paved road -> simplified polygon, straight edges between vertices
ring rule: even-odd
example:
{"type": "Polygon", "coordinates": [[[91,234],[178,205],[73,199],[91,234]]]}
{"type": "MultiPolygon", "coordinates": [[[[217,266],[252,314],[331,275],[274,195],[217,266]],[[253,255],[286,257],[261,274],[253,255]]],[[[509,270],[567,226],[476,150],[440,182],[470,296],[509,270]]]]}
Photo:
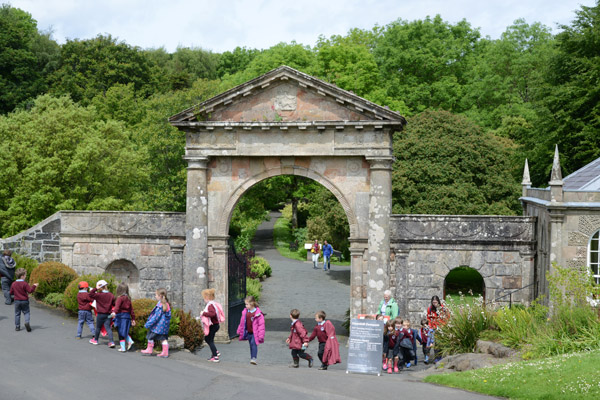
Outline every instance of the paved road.
{"type": "MultiPolygon", "coordinates": [[[[355,399],[388,398],[392,393],[405,399],[441,398],[448,400],[486,399],[490,397],[422,383],[408,372],[380,377],[345,373],[345,364],[334,366],[327,371],[307,368],[304,362],[299,369],[286,368],[291,358],[285,342],[289,309],[295,307],[301,309],[305,324],[312,328],[311,314],[322,307],[339,322],[348,306],[347,267],[333,267],[331,275],[321,271],[312,270],[312,264],[276,258],[267,247],[258,247],[259,253],[273,260],[274,276],[265,282],[263,307],[267,313],[267,341],[259,349],[259,366],[249,366],[248,343],[235,340],[231,343],[218,345],[222,355],[220,364],[207,363],[208,349],[204,348],[195,354],[183,351],[172,353],[170,358],[144,357],[137,350],[124,354],[108,348],[104,339],[99,346],[92,346],[85,340],[75,340],[76,319],[31,300],[33,332],[14,331],[14,307],[0,304],[0,400],[81,400],[104,400],[108,398],[181,400],[202,399],[355,399]],[[317,296],[321,287],[329,288],[326,297],[317,296]]],[[[343,362],[347,353],[345,337],[340,336],[343,362]]],[[[261,229],[260,237],[269,229],[261,229]]]]}

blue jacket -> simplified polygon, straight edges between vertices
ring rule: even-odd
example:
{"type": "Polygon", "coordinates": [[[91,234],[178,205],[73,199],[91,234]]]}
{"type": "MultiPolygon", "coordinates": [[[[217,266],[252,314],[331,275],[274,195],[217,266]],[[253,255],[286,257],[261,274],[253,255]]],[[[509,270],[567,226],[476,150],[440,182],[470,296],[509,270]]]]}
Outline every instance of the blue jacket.
{"type": "Polygon", "coordinates": [[[169,305],[167,312],[163,311],[162,305],[159,301],[154,308],[149,316],[147,321],[145,324],[145,328],[157,334],[163,335],[167,335],[169,331],[171,315],[171,310],[169,305]]]}
{"type": "Polygon", "coordinates": [[[328,243],[328,244],[323,246],[322,250],[323,252],[323,256],[326,257],[330,257],[332,254],[333,250],[332,246],[328,243]]]}

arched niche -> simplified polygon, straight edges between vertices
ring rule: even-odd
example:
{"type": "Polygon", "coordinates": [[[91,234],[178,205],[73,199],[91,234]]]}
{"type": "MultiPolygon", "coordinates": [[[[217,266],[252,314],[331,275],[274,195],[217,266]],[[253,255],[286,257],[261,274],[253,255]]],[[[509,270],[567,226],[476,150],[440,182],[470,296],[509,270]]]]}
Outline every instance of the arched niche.
{"type": "Polygon", "coordinates": [[[115,276],[117,283],[125,282],[129,287],[129,291],[132,298],[139,298],[140,283],[139,270],[131,261],[120,259],[112,262],[106,267],[106,272],[115,276]]]}
{"type": "Polygon", "coordinates": [[[444,299],[449,295],[457,295],[461,293],[466,296],[472,295],[477,296],[481,295],[485,300],[485,283],[482,275],[476,269],[466,266],[460,266],[449,271],[444,280],[444,299]]]}

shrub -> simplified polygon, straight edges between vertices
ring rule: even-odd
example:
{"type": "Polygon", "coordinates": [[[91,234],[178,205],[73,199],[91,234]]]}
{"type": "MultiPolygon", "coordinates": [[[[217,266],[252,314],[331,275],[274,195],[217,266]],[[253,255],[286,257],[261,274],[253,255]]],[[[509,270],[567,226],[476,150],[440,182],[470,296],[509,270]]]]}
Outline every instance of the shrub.
{"type": "Polygon", "coordinates": [[[505,307],[498,310],[494,316],[494,322],[501,332],[501,342],[505,345],[514,348],[521,348],[524,344],[529,343],[530,338],[534,337],[538,332],[546,320],[547,308],[537,304],[529,308],[515,307],[511,308],[505,307]]]}
{"type": "Polygon", "coordinates": [[[97,275],[89,274],[80,276],[70,282],[64,291],[63,306],[71,312],[76,313],[78,312],[78,304],[77,300],[78,286],[79,282],[84,281],[88,282],[90,287],[91,288],[95,287],[97,282],[100,280],[105,280],[108,284],[108,290],[114,293],[116,289],[116,280],[114,276],[110,274],[105,273],[97,275]]]}
{"type": "Polygon", "coordinates": [[[202,323],[194,318],[192,316],[190,312],[186,313],[178,309],[177,312],[179,320],[179,328],[177,335],[181,336],[184,340],[184,347],[192,352],[203,343],[204,337],[204,333],[202,323]]]}
{"type": "Polygon", "coordinates": [[[250,278],[257,278],[262,281],[267,277],[270,277],[272,273],[272,269],[268,261],[262,257],[256,256],[250,259],[250,272],[251,270],[250,278]]]}
{"type": "Polygon", "coordinates": [[[248,278],[246,280],[246,291],[248,296],[254,296],[257,302],[260,300],[261,293],[262,289],[262,285],[258,279],[248,278]]]}
{"type": "Polygon", "coordinates": [[[456,302],[451,299],[445,303],[446,310],[448,314],[448,318],[445,324],[441,325],[437,330],[435,334],[435,345],[442,355],[447,355],[457,353],[464,353],[473,351],[480,336],[481,332],[489,328],[492,322],[492,311],[484,303],[483,299],[480,295],[473,303],[461,301],[462,302],[456,302]]]}
{"type": "Polygon", "coordinates": [[[76,272],[66,265],[58,262],[43,262],[36,267],[32,272],[30,279],[30,283],[40,283],[34,294],[37,299],[42,299],[51,293],[63,293],[70,282],[78,276],[76,272]]]}
{"type": "Polygon", "coordinates": [[[43,302],[52,306],[57,307],[61,306],[63,302],[64,293],[49,293],[43,300],[43,302]]]}
{"type": "Polygon", "coordinates": [[[32,272],[39,264],[37,260],[24,256],[14,253],[13,252],[12,256],[16,262],[17,268],[23,268],[27,270],[27,281],[29,282],[32,272]]]}
{"type": "MultiPolygon", "coordinates": [[[[131,326],[130,335],[136,344],[140,346],[145,346],[147,343],[146,335],[148,330],[144,326],[150,314],[157,303],[157,301],[153,299],[136,299],[132,301],[132,305],[135,315],[136,326],[131,326]]],[[[171,308],[171,318],[169,330],[169,335],[174,335],[178,332],[180,320],[177,309],[171,308]]],[[[160,342],[155,344],[160,346],[160,342]]]]}

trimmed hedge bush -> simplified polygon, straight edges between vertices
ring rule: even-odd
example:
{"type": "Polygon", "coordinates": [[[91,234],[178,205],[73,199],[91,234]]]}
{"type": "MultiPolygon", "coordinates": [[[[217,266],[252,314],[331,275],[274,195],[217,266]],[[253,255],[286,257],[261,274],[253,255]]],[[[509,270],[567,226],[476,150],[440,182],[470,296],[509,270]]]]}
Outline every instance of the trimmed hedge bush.
{"type": "Polygon", "coordinates": [[[88,282],[90,288],[94,288],[99,280],[105,280],[108,284],[108,290],[113,293],[115,292],[117,284],[114,276],[110,274],[104,273],[99,275],[95,275],[89,274],[80,276],[70,282],[64,291],[63,306],[71,312],[76,313],[78,312],[78,304],[77,300],[78,286],[79,282],[84,281],[88,282]]]}
{"type": "Polygon", "coordinates": [[[49,293],[43,300],[43,302],[50,305],[54,307],[58,307],[62,305],[64,295],[61,293],[49,293]]]}
{"type": "Polygon", "coordinates": [[[268,277],[272,276],[272,269],[268,261],[262,257],[256,256],[250,259],[250,278],[257,278],[261,281],[268,277]]]}
{"type": "Polygon", "coordinates": [[[246,280],[246,291],[248,296],[254,296],[257,302],[260,300],[262,285],[259,279],[255,279],[247,277],[246,280]]]}
{"type": "Polygon", "coordinates": [[[12,256],[16,263],[16,268],[23,268],[27,270],[27,274],[26,281],[30,282],[30,279],[32,272],[39,264],[37,260],[24,256],[14,253],[13,252],[12,256]]]}
{"type": "Polygon", "coordinates": [[[179,328],[177,335],[181,336],[184,340],[184,347],[192,352],[204,342],[204,333],[202,323],[194,318],[192,316],[190,312],[186,313],[178,309],[177,312],[180,321],[179,324],[179,328]]]}
{"type": "Polygon", "coordinates": [[[29,281],[31,284],[40,283],[33,295],[38,299],[44,299],[49,293],[63,293],[70,282],[78,276],[76,272],[66,265],[58,262],[45,262],[38,265],[32,272],[29,281]]]}

